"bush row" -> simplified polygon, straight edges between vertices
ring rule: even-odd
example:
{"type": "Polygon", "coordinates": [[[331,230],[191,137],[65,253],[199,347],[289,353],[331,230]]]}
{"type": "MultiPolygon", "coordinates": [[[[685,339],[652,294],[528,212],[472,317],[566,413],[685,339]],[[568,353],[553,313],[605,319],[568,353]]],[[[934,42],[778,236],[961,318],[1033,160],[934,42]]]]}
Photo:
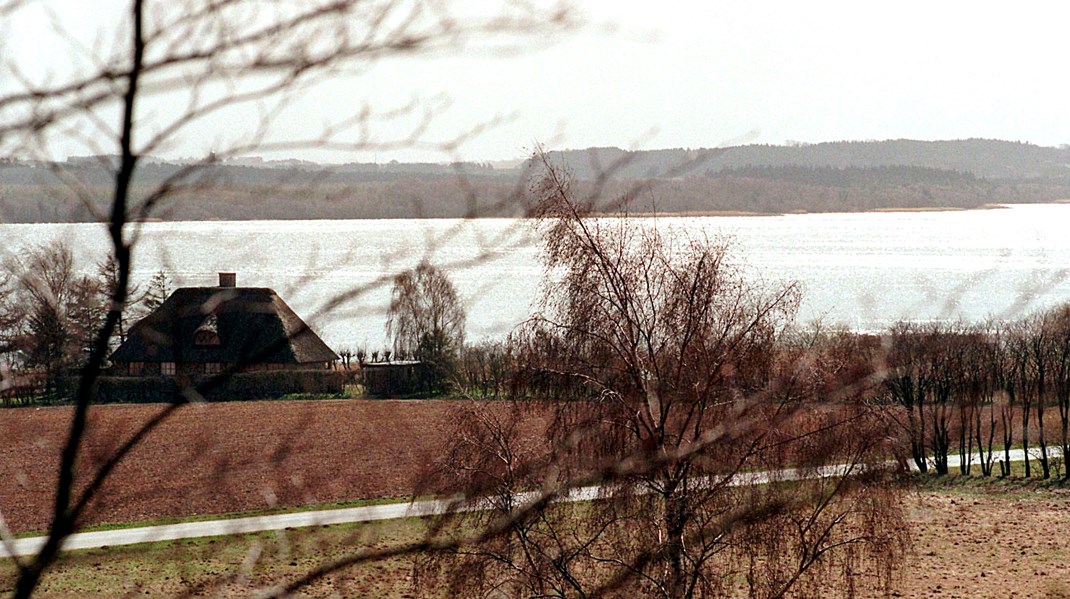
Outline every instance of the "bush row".
{"type": "Polygon", "coordinates": [[[187,379],[189,387],[180,383],[180,379],[169,376],[131,377],[101,377],[98,383],[96,401],[104,403],[127,403],[170,402],[183,397],[183,387],[196,389],[201,396],[210,401],[230,401],[275,398],[292,394],[337,395],[343,393],[344,372],[319,370],[293,370],[289,371],[242,373],[218,376],[195,376],[187,379]]]}

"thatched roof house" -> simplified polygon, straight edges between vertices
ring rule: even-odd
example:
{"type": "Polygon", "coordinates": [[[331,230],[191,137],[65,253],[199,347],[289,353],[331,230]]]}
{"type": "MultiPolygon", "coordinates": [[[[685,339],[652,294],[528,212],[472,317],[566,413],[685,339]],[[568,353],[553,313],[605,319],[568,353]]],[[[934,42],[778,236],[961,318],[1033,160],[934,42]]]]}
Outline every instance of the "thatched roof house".
{"type": "Polygon", "coordinates": [[[220,286],[179,288],[157,309],[132,327],[126,340],[111,356],[114,374],[134,375],[214,374],[226,370],[249,371],[329,369],[339,358],[271,288],[236,287],[233,273],[220,273],[220,286]]]}

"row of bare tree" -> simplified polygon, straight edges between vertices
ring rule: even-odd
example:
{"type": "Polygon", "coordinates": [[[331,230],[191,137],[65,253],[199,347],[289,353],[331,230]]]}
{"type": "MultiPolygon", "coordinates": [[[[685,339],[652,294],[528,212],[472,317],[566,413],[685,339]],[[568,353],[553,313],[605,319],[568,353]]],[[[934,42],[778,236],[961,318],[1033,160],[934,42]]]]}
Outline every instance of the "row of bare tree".
{"type": "MultiPolygon", "coordinates": [[[[850,401],[878,407],[899,433],[895,449],[922,472],[949,473],[949,456],[958,454],[959,473],[1010,476],[1011,449],[1025,449],[1025,476],[1070,477],[1062,459],[1070,449],[1070,305],[1063,305],[1013,322],[991,321],[979,324],[949,323],[924,324],[900,322],[881,335],[813,329],[782,335],[774,346],[762,348],[763,359],[809,368],[813,394],[834,407],[850,401]]],[[[503,397],[515,392],[537,394],[539,389],[560,387],[577,382],[570,370],[560,368],[566,358],[559,355],[566,343],[542,334],[536,349],[517,341],[465,347],[458,360],[457,389],[477,397],[503,397]],[[532,355],[558,366],[559,371],[531,367],[532,355]]]]}
{"type": "Polygon", "coordinates": [[[911,459],[923,473],[932,466],[938,474],[948,474],[948,455],[957,450],[960,457],[960,472],[970,474],[977,463],[983,476],[991,476],[998,464],[1000,476],[1010,475],[1010,449],[1020,444],[1025,451],[1025,476],[1032,476],[1037,468],[1030,454],[1035,447],[1041,477],[1068,476],[1061,459],[1070,449],[1070,305],[1064,305],[1012,323],[992,322],[980,325],[947,324],[922,326],[900,323],[886,336],[888,374],[884,391],[888,400],[902,407],[902,425],[909,439],[911,459]]]}

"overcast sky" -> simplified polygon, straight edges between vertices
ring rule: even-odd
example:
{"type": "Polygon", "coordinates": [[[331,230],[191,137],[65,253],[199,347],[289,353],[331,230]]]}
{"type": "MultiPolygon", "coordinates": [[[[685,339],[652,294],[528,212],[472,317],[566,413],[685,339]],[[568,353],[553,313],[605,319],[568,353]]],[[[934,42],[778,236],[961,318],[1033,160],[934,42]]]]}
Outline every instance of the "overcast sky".
{"type": "MultiPolygon", "coordinates": [[[[773,143],[902,138],[937,139],[988,137],[1055,145],[1070,142],[1070,80],[1066,75],[1066,28],[1070,11],[1063,3],[875,2],[672,1],[648,2],[593,0],[576,4],[592,25],[560,40],[534,44],[530,50],[502,57],[489,54],[384,61],[359,76],[322,87],[291,109],[279,125],[286,133],[315,129],[329,114],[342,114],[365,102],[385,109],[417,99],[442,108],[428,137],[443,140],[498,117],[502,122],[464,144],[458,156],[478,161],[524,157],[538,141],[551,148],[614,146],[626,148],[705,147],[743,143],[773,143]]],[[[13,31],[10,25],[0,29],[9,39],[3,52],[23,63],[66,60],[65,53],[40,45],[33,27],[13,31]]],[[[220,140],[221,122],[207,122],[189,131],[167,151],[172,156],[198,155],[220,140]]],[[[444,155],[422,149],[335,157],[302,152],[299,157],[332,160],[448,160],[444,155]]],[[[72,12],[71,28],[94,22],[81,9],[72,12]]]]}
{"type": "Polygon", "coordinates": [[[615,36],[581,34],[547,51],[497,66],[457,63],[456,70],[472,72],[474,95],[456,88],[457,107],[473,113],[516,110],[516,121],[473,146],[476,155],[505,156],[520,152],[530,139],[555,140],[554,146],[704,147],[748,141],[779,144],[791,140],[808,142],[900,138],[934,139],[991,137],[1053,145],[1070,142],[1070,80],[1066,76],[1066,26],[1070,12],[1065,3],[902,2],[780,2],[751,0],[734,2],[592,2],[585,5],[593,19],[615,20],[623,31],[615,36]]]}

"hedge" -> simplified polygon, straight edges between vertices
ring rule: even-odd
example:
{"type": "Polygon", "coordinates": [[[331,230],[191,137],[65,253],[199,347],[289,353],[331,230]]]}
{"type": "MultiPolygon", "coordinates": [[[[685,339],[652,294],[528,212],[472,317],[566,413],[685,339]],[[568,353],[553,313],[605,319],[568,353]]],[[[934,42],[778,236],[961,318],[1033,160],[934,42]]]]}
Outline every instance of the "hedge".
{"type": "MultiPolygon", "coordinates": [[[[345,373],[338,371],[316,370],[288,370],[283,371],[240,373],[223,376],[193,376],[187,380],[205,399],[213,401],[251,400],[275,398],[291,394],[337,395],[343,392],[345,373]]],[[[95,401],[103,403],[126,403],[171,402],[182,397],[177,377],[166,376],[122,377],[108,376],[99,378],[95,401]]]]}

